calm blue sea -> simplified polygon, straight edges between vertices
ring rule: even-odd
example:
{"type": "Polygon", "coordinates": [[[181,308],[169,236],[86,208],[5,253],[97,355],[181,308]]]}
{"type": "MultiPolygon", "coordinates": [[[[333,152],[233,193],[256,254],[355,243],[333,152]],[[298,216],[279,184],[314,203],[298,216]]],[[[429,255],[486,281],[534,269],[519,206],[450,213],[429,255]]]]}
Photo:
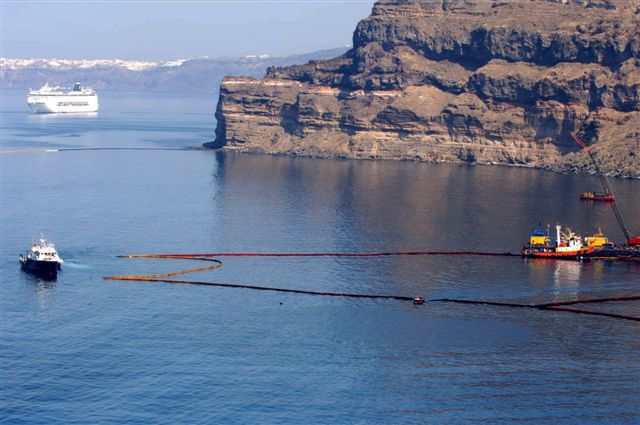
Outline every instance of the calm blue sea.
{"type": "MultiPolygon", "coordinates": [[[[566,313],[438,303],[416,306],[401,301],[331,298],[238,289],[102,280],[107,275],[157,273],[202,265],[182,260],[117,259],[119,254],[233,251],[276,252],[426,250],[518,251],[537,223],[564,223],[586,234],[600,227],[614,239],[622,240],[609,206],[578,201],[579,192],[598,188],[597,179],[524,169],[387,162],[315,160],[196,151],[79,151],[5,153],[1,154],[0,421],[7,424],[341,423],[535,424],[637,424],[640,420],[640,326],[636,322],[566,313]],[[21,271],[17,259],[41,230],[56,246],[65,263],[56,281],[46,282],[21,271]]],[[[391,257],[383,258],[223,258],[223,268],[182,278],[314,290],[534,303],[587,298],[639,295],[640,263],[527,261],[520,258],[451,257],[391,257]]],[[[133,93],[100,93],[101,112],[85,116],[30,115],[22,91],[2,92],[2,150],[113,147],[174,148],[197,146],[214,137],[214,97],[133,93]]],[[[630,228],[640,231],[640,181],[611,181],[630,228]]],[[[640,302],[602,305],[593,308],[640,316],[640,302]]]]}

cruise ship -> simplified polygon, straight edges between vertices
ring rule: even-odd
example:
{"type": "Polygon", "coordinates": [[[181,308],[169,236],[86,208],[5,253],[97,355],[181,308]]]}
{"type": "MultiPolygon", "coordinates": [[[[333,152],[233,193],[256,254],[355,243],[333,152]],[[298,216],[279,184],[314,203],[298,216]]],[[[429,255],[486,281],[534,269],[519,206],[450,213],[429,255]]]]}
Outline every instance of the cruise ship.
{"type": "Polygon", "coordinates": [[[64,91],[59,87],[52,87],[46,84],[38,90],[30,90],[27,98],[27,102],[32,112],[37,113],[81,113],[94,112],[98,111],[98,98],[96,93],[90,88],[83,88],[80,83],[76,83],[71,91],[64,91]]]}

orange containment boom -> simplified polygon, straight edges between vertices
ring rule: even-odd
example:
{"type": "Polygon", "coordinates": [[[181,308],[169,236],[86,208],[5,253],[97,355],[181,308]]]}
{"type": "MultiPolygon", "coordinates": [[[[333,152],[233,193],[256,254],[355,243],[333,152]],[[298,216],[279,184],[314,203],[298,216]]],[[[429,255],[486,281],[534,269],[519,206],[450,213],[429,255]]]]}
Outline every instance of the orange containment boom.
{"type": "Polygon", "coordinates": [[[221,261],[200,256],[189,257],[185,255],[177,255],[173,254],[165,255],[150,254],[135,256],[119,256],[127,258],[159,258],[206,261],[214,262],[215,264],[211,266],[182,270],[166,273],[143,275],[125,275],[102,277],[106,280],[137,281],[147,282],[195,285],[277,292],[321,296],[373,299],[385,299],[411,302],[415,305],[437,302],[444,302],[466,304],[487,305],[504,307],[536,309],[546,311],[558,311],[590,315],[602,316],[640,322],[640,317],[621,314],[572,308],[567,306],[578,304],[623,301],[640,301],[640,296],[636,296],[572,301],[541,304],[524,304],[478,300],[452,299],[436,299],[426,300],[421,296],[413,296],[386,294],[365,294],[334,292],[314,291],[299,289],[261,286],[246,284],[237,284],[217,282],[177,280],[165,278],[177,275],[221,268],[221,261]]]}

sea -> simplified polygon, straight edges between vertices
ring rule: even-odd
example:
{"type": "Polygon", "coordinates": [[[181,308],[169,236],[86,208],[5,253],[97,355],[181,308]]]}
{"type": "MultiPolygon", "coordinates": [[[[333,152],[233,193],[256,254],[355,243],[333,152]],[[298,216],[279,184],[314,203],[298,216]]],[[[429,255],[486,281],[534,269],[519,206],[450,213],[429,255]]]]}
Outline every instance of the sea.
{"type": "MultiPolygon", "coordinates": [[[[320,257],[221,257],[220,269],[178,276],[182,279],[314,291],[425,297],[423,306],[396,299],[363,299],[155,282],[103,280],[105,276],[166,273],[203,265],[190,260],[118,258],[129,254],[370,252],[440,250],[518,253],[533,229],[559,223],[585,235],[600,229],[616,242],[624,239],[609,205],[579,200],[580,192],[599,189],[598,178],[511,167],[291,158],[193,149],[214,138],[216,96],[202,95],[100,92],[100,112],[86,115],[33,115],[28,110],[25,91],[3,89],[1,110],[0,421],[4,424],[280,424],[513,424],[640,424],[640,323],[627,320],[555,311],[429,301],[443,298],[529,304],[640,295],[640,263],[620,261],[554,261],[504,257],[462,256],[320,257]],[[41,233],[54,244],[65,262],[56,280],[45,280],[22,271],[17,259],[41,233]]],[[[609,179],[629,229],[640,233],[640,181],[609,179]]],[[[578,306],[598,311],[640,316],[640,301],[578,306]]]]}

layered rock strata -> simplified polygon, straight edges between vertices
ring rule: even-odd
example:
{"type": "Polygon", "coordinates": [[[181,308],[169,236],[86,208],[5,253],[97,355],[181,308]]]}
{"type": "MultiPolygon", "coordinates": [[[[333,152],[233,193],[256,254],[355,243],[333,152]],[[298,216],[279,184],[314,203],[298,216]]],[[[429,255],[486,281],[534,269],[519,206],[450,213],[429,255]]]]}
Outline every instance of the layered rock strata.
{"type": "Polygon", "coordinates": [[[569,131],[577,131],[594,149],[605,171],[611,175],[640,178],[640,4],[635,0],[432,0],[410,1],[381,0],[375,4],[371,15],[359,23],[355,31],[353,49],[338,58],[293,66],[269,68],[265,78],[227,77],[222,82],[217,110],[216,140],[205,145],[213,148],[228,147],[244,151],[326,157],[384,159],[517,165],[566,170],[592,171],[588,158],[571,139],[569,131]]]}

